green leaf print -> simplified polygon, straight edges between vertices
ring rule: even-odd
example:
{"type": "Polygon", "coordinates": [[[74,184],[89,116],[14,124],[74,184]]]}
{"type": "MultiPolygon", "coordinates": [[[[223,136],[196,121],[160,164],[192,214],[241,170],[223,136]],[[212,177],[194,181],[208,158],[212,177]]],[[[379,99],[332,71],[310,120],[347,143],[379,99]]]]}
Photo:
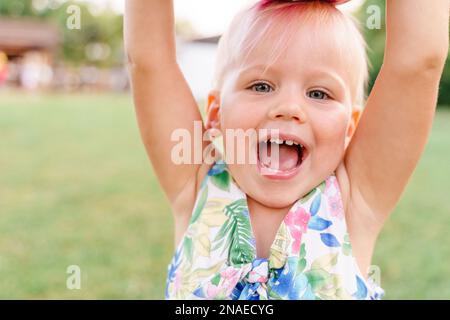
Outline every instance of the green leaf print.
{"type": "Polygon", "coordinates": [[[224,171],[218,174],[211,176],[210,178],[213,184],[219,188],[226,191],[229,191],[230,180],[230,176],[227,170],[224,170],[224,171]]]}
{"type": "Polygon", "coordinates": [[[337,264],[338,253],[329,253],[331,254],[327,254],[320,257],[315,260],[314,261],[311,266],[311,269],[322,269],[328,272],[330,272],[332,267],[337,264]]]}
{"type": "Polygon", "coordinates": [[[330,279],[330,274],[324,270],[320,269],[312,269],[304,273],[308,279],[308,284],[309,282],[314,292],[321,290],[322,287],[326,286],[330,279]]]}
{"type": "Polygon", "coordinates": [[[275,291],[277,290],[273,290],[272,287],[269,282],[267,285],[268,291],[268,298],[270,299],[277,300],[281,300],[284,298],[275,291]]]}
{"type": "Polygon", "coordinates": [[[326,187],[326,180],[324,180],[318,187],[317,185],[317,190],[318,188],[321,192],[322,193],[323,193],[326,187]]]}
{"type": "Polygon", "coordinates": [[[305,268],[307,263],[305,258],[300,258],[299,261],[297,268],[297,274],[299,274],[303,272],[305,268]]]}
{"type": "Polygon", "coordinates": [[[219,284],[221,277],[220,273],[216,274],[211,280],[211,283],[216,286],[219,284]]]}
{"type": "Polygon", "coordinates": [[[300,258],[304,258],[306,255],[306,247],[305,243],[302,243],[301,246],[299,256],[300,258]]]}
{"type": "Polygon", "coordinates": [[[206,202],[208,194],[208,187],[209,186],[205,185],[200,196],[193,213],[191,219],[190,224],[194,223],[199,217],[201,212],[202,212],[206,202]]]}
{"type": "Polygon", "coordinates": [[[333,299],[349,298],[348,294],[345,290],[342,277],[339,274],[331,273],[332,268],[336,265],[339,256],[338,253],[330,253],[321,256],[314,261],[311,265],[311,270],[307,271],[305,274],[310,282],[314,292],[317,296],[324,300],[333,299]]]}
{"type": "Polygon", "coordinates": [[[347,300],[352,298],[350,294],[346,290],[343,284],[343,280],[341,275],[335,274],[329,274],[329,276],[326,280],[324,285],[320,287],[316,293],[321,299],[326,300],[347,299],[347,300]]]}
{"type": "Polygon", "coordinates": [[[303,272],[306,267],[307,262],[305,258],[306,254],[306,247],[304,242],[301,246],[299,256],[299,262],[297,268],[297,274],[299,274],[303,272]]]}
{"type": "Polygon", "coordinates": [[[347,232],[344,237],[344,241],[342,247],[342,251],[344,255],[350,256],[352,253],[352,248],[350,242],[349,236],[347,232]]]}
{"type": "Polygon", "coordinates": [[[252,261],[255,257],[254,247],[252,241],[251,227],[248,215],[248,211],[246,201],[245,199],[239,199],[224,207],[225,214],[228,218],[218,232],[213,242],[214,244],[212,250],[215,250],[222,247],[222,254],[226,248],[229,248],[229,260],[231,265],[235,265],[245,263],[252,261]]]}
{"type": "Polygon", "coordinates": [[[183,245],[183,250],[185,255],[190,263],[192,263],[192,257],[193,247],[192,238],[187,236],[184,238],[183,245]]]}

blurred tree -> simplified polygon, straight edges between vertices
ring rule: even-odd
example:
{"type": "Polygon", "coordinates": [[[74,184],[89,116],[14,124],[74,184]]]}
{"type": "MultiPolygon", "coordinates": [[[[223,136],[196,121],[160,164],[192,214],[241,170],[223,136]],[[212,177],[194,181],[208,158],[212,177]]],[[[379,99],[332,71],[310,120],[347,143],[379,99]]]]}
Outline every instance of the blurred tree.
{"type": "Polygon", "coordinates": [[[33,16],[34,12],[32,8],[32,1],[25,0],[21,1],[9,0],[2,0],[0,3],[0,16],[8,16],[12,17],[27,16],[33,16]]]}
{"type": "Polygon", "coordinates": [[[447,62],[444,71],[443,76],[441,80],[440,89],[439,103],[448,107],[450,107],[450,59],[448,58],[447,57],[447,62]]]}
{"type": "Polygon", "coordinates": [[[79,2],[63,0],[0,0],[0,17],[9,17],[13,18],[24,17],[47,21],[57,25],[61,33],[62,41],[59,54],[64,61],[74,65],[90,64],[102,67],[108,67],[122,64],[123,58],[122,32],[123,28],[122,17],[107,9],[93,14],[93,10],[90,10],[90,4],[79,2]],[[67,20],[70,15],[67,11],[67,7],[74,4],[80,8],[81,16],[81,30],[67,28],[67,20]]]}
{"type": "Polygon", "coordinates": [[[384,21],[385,0],[367,0],[360,8],[356,15],[356,16],[360,22],[360,26],[367,43],[367,52],[370,63],[369,78],[369,93],[372,88],[377,75],[381,67],[383,60],[385,40],[385,19],[384,21]],[[376,6],[381,13],[380,28],[368,28],[368,22],[372,15],[371,11],[369,10],[370,6],[376,6]]]}

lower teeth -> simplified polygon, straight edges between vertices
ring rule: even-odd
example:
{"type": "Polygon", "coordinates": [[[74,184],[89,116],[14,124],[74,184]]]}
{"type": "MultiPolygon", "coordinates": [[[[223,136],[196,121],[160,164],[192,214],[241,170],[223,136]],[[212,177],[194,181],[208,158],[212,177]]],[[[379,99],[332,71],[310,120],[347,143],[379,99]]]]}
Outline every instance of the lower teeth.
{"type": "MultiPolygon", "coordinates": [[[[269,146],[266,144],[264,145],[260,144],[257,151],[258,153],[258,158],[259,162],[263,168],[273,171],[282,171],[287,172],[295,169],[301,165],[303,160],[303,149],[299,146],[295,146],[297,154],[297,161],[294,166],[291,161],[295,159],[284,158],[283,165],[288,168],[284,169],[284,170],[280,168],[280,161],[276,161],[277,159],[271,159],[274,143],[269,146]],[[261,161],[262,158],[266,161],[261,161]],[[263,155],[263,151],[265,151],[263,155]]],[[[292,150],[287,149],[283,149],[283,155],[286,157],[293,157],[292,150]]],[[[288,148],[286,147],[292,148],[292,146],[282,144],[283,148],[288,148]]],[[[281,153],[278,149],[278,155],[281,153]]],[[[279,147],[278,143],[275,147],[279,147]]]]}

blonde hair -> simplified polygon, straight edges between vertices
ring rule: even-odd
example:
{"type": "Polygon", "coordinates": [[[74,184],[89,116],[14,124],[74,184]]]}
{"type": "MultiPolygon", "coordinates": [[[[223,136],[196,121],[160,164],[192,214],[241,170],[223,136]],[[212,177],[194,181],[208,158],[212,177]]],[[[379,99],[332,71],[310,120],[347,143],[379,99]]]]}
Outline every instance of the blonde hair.
{"type": "Polygon", "coordinates": [[[351,82],[353,106],[363,107],[366,96],[366,90],[368,78],[368,61],[366,53],[366,44],[355,19],[351,16],[345,14],[331,4],[319,1],[303,2],[293,2],[261,1],[241,11],[235,16],[226,32],[221,37],[218,46],[213,84],[214,89],[221,90],[227,71],[230,67],[242,67],[251,53],[257,45],[267,39],[274,39],[275,43],[268,56],[267,67],[274,63],[288,45],[292,36],[304,26],[312,26],[311,38],[305,37],[306,41],[313,47],[317,42],[312,38],[317,34],[327,37],[327,41],[339,50],[339,57],[349,64],[349,68],[355,70],[351,82]]]}

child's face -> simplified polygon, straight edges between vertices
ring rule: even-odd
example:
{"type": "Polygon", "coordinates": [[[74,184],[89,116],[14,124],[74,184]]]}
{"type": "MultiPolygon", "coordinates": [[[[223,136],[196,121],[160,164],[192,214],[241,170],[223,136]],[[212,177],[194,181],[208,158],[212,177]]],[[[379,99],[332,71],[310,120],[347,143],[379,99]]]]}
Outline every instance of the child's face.
{"type": "MultiPolygon", "coordinates": [[[[351,72],[349,66],[339,59],[338,50],[325,42],[311,47],[300,32],[293,37],[288,47],[275,62],[266,73],[262,74],[267,53],[271,51],[273,43],[260,43],[247,60],[246,64],[241,68],[236,67],[228,71],[221,92],[212,92],[210,96],[210,105],[207,125],[219,128],[224,136],[226,129],[273,129],[279,129],[280,135],[286,134],[291,135],[292,140],[303,143],[306,149],[298,153],[296,145],[279,147],[280,170],[268,175],[262,173],[261,167],[266,165],[258,156],[258,164],[244,164],[228,163],[231,173],[244,192],[255,200],[269,207],[282,208],[289,206],[299,198],[321,182],[336,169],[343,157],[345,150],[355,126],[355,117],[357,111],[353,111],[352,104],[351,72]],[[251,68],[257,65],[262,65],[262,69],[251,68]],[[213,104],[221,110],[214,110],[213,104]]],[[[224,138],[225,153],[227,153],[227,144],[224,138]]],[[[268,144],[258,144],[261,149],[268,144]]],[[[320,41],[320,35],[315,40],[320,41]]]]}

